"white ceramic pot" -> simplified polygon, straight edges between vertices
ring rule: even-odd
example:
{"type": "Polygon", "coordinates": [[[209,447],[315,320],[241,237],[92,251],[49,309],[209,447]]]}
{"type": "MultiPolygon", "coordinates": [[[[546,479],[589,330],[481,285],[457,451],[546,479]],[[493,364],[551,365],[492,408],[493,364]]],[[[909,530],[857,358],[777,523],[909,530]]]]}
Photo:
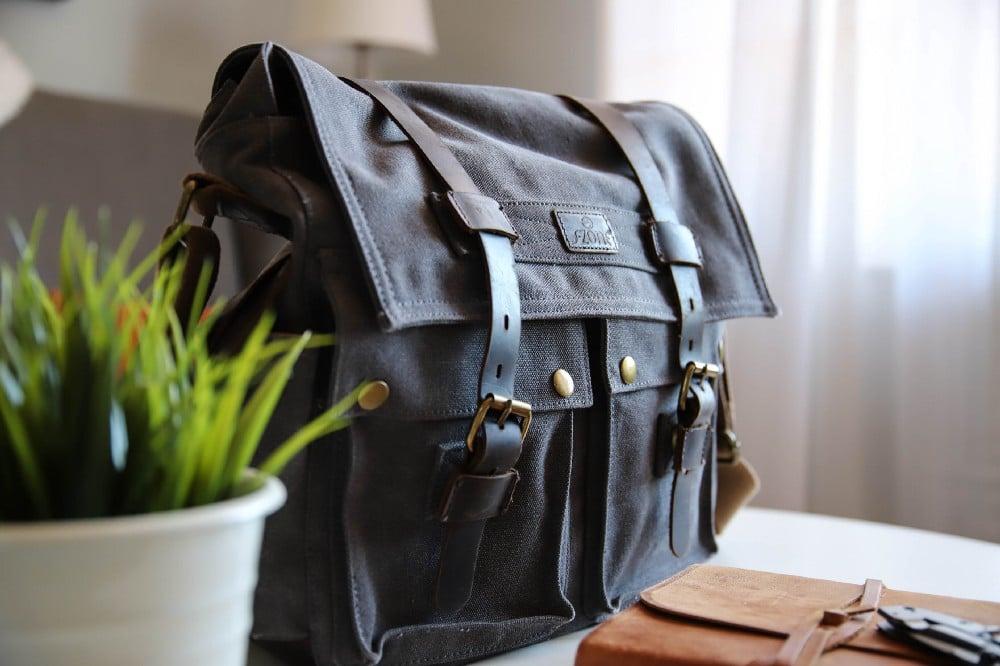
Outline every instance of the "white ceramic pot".
{"type": "Polygon", "coordinates": [[[280,481],[269,477],[261,488],[244,496],[198,508],[118,518],[30,523],[0,523],[0,663],[4,666],[242,666],[245,662],[264,518],[284,504],[285,490],[280,481]]]}

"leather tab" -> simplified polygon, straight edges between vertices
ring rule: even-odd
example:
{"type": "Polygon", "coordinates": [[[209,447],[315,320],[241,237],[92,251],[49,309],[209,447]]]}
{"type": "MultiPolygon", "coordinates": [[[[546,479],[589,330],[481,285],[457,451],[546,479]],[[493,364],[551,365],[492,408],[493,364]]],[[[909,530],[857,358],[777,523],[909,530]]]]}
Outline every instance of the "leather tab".
{"type": "Polygon", "coordinates": [[[484,195],[476,193],[448,191],[447,197],[458,217],[469,232],[486,232],[500,234],[514,240],[518,239],[518,235],[498,203],[493,199],[484,195]]]}
{"type": "Polygon", "coordinates": [[[560,235],[567,250],[574,253],[618,254],[619,250],[619,244],[613,229],[604,214],[598,211],[560,210],[555,210],[554,214],[560,235]]]}
{"type": "Polygon", "coordinates": [[[701,256],[691,230],[687,227],[675,222],[653,221],[650,226],[653,247],[658,260],[664,265],[678,264],[702,268],[701,256]]]}
{"type": "Polygon", "coordinates": [[[451,480],[439,513],[439,519],[443,522],[465,522],[486,520],[503,514],[509,506],[520,475],[515,469],[496,475],[458,474],[451,480]]]}

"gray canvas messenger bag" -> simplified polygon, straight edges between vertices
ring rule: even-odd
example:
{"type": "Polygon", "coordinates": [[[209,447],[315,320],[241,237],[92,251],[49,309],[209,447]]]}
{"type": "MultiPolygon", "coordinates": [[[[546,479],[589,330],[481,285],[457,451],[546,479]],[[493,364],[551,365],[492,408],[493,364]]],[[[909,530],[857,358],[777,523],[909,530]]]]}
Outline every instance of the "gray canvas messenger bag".
{"type": "Polygon", "coordinates": [[[688,115],[664,103],[612,104],[511,89],[432,83],[389,83],[345,79],[278,45],[241,47],[222,63],[197,137],[196,154],[205,172],[187,177],[179,219],[191,208],[206,219],[190,233],[210,236],[211,219],[224,217],[288,241],[249,287],[229,303],[213,335],[216,347],[237,344],[265,307],[278,312],[278,331],[333,331],[337,344],[311,350],[301,360],[266,437],[271,447],[302,422],[363,382],[372,382],[349,427],[312,446],[283,473],[290,499],[265,530],[253,639],[297,664],[426,664],[470,661],[587,626],[631,604],[641,590],[714,553],[716,529],[753,488],[752,470],[740,459],[729,421],[727,377],[721,353],[724,320],[775,314],[743,216],[707,136],[688,115]]]}

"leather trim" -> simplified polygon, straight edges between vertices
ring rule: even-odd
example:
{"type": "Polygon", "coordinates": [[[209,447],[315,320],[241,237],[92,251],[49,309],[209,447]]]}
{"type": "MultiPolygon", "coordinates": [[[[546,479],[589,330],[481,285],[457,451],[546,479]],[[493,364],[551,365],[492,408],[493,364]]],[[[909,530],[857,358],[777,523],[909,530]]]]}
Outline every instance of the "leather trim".
{"type": "MultiPolygon", "coordinates": [[[[426,160],[450,188],[449,199],[467,228],[476,232],[486,267],[490,306],[489,330],[485,355],[480,369],[478,399],[483,400],[492,395],[514,399],[514,376],[520,344],[521,318],[519,288],[511,242],[516,235],[497,202],[481,194],[468,174],[438,136],[412,109],[380,82],[344,79],[376,100],[418,148],[426,160]]],[[[449,522],[442,550],[435,597],[441,611],[458,611],[471,596],[478,553],[487,514],[480,519],[457,523],[449,522]]],[[[508,477],[521,452],[521,432],[512,422],[506,427],[489,416],[475,435],[473,452],[464,474],[476,476],[498,475],[502,480],[493,483],[467,480],[466,495],[474,488],[488,497],[466,498],[467,503],[488,505],[499,483],[508,477]]],[[[472,509],[471,514],[483,514],[472,509]]]]}

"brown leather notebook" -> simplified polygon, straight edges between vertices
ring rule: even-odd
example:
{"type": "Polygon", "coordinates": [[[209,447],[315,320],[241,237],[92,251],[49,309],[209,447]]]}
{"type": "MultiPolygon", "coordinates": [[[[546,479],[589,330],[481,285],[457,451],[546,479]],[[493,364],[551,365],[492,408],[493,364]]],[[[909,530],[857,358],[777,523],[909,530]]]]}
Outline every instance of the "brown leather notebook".
{"type": "Polygon", "coordinates": [[[1000,624],[1000,604],[995,603],[892,590],[873,580],[854,584],[709,565],[695,565],[642,593],[641,602],[601,625],[581,643],[576,660],[576,666],[646,666],[670,664],[799,664],[846,665],[861,664],[940,663],[940,658],[910,645],[887,638],[877,631],[877,606],[907,605],[930,609],[987,624],[1000,624]]]}

